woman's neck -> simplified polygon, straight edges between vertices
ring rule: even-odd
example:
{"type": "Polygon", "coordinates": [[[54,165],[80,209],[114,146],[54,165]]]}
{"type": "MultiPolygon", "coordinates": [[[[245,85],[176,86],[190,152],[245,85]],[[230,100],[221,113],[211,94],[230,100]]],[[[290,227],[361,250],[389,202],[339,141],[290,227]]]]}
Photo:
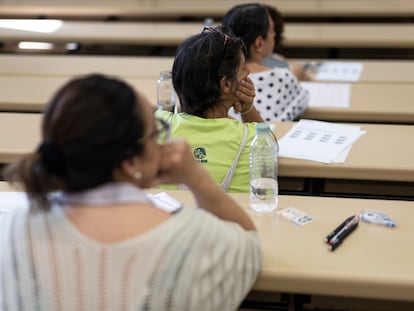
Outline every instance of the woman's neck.
{"type": "Polygon", "coordinates": [[[230,109],[231,105],[225,100],[221,100],[218,104],[214,105],[211,109],[208,110],[206,114],[206,118],[209,119],[224,118],[228,116],[228,110],[230,109]]]}
{"type": "Polygon", "coordinates": [[[246,64],[246,66],[250,73],[255,73],[264,71],[269,70],[269,68],[265,66],[264,66],[260,63],[259,63],[252,61],[247,61],[246,64]]]}
{"type": "Polygon", "coordinates": [[[208,119],[210,119],[223,118],[228,116],[228,111],[229,110],[225,111],[222,109],[211,109],[207,112],[206,117],[208,119]]]}

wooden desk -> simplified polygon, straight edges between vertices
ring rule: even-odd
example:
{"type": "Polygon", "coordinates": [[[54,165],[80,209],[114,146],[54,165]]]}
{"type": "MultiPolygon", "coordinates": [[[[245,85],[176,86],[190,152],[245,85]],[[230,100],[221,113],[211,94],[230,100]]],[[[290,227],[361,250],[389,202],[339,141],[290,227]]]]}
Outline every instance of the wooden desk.
{"type": "MultiPolygon", "coordinates": [[[[87,1],[74,4],[69,1],[62,1],[57,5],[46,5],[33,3],[34,1],[27,0],[11,4],[5,3],[0,6],[0,16],[36,17],[41,16],[72,18],[105,18],[114,16],[119,18],[128,17],[143,17],[147,18],[156,17],[177,17],[188,16],[192,17],[221,16],[232,6],[239,3],[248,2],[250,0],[232,0],[222,1],[218,0],[202,1],[174,0],[135,0],[123,1],[116,6],[96,1],[87,1]]],[[[285,17],[310,16],[320,17],[327,16],[337,17],[374,16],[386,17],[391,16],[412,16],[414,11],[414,3],[409,0],[361,0],[357,1],[343,0],[264,0],[260,2],[274,5],[282,12],[285,17]]]]}
{"type": "MultiPolygon", "coordinates": [[[[155,104],[156,88],[156,81],[161,70],[172,69],[173,57],[146,57],[84,56],[64,55],[66,56],[46,55],[0,55],[0,110],[7,111],[41,111],[51,95],[60,86],[72,76],[94,72],[99,72],[119,76],[126,79],[140,90],[155,104]],[[20,90],[24,84],[25,91],[20,90]]],[[[304,117],[329,121],[364,122],[404,123],[410,124],[414,123],[414,107],[411,102],[412,84],[414,81],[414,62],[408,61],[363,61],[364,68],[359,82],[353,84],[351,94],[351,107],[344,108],[309,107],[304,117]]]]}
{"type": "MultiPolygon", "coordinates": [[[[361,129],[368,132],[354,143],[345,163],[337,163],[325,164],[311,161],[287,158],[279,158],[279,175],[291,177],[331,178],[369,180],[398,181],[401,182],[414,182],[414,149],[410,143],[414,134],[414,126],[404,125],[361,124],[361,129]]],[[[283,137],[288,130],[293,126],[294,122],[276,122],[275,134],[279,138],[283,137]]]]}
{"type": "MultiPolygon", "coordinates": [[[[232,196],[244,207],[251,216],[257,227],[263,250],[264,258],[262,270],[253,290],[281,293],[294,293],[331,296],[347,298],[354,297],[368,299],[379,299],[414,302],[414,269],[412,263],[414,259],[414,248],[412,247],[414,232],[411,215],[414,208],[414,202],[333,198],[286,196],[279,196],[279,210],[288,207],[295,207],[314,217],[314,221],[302,227],[298,227],[286,220],[271,214],[259,215],[249,211],[247,194],[233,194],[232,196]],[[330,252],[321,240],[349,215],[358,214],[363,210],[375,210],[387,213],[399,225],[395,228],[388,228],[361,222],[356,231],[349,236],[337,250],[330,252]]],[[[194,201],[190,193],[185,191],[166,191],[187,206],[194,205],[194,201]]],[[[0,186],[0,191],[14,190],[3,182],[0,186]]],[[[159,192],[159,190],[150,190],[150,192],[159,192]]]]}
{"type": "MultiPolygon", "coordinates": [[[[6,75],[4,76],[0,76],[0,110],[5,111],[22,111],[41,112],[54,93],[69,80],[75,76],[16,76],[6,75]]],[[[131,77],[125,77],[125,81],[129,82],[133,86],[142,93],[156,106],[156,82],[158,78],[151,78],[145,77],[141,78],[131,77]]]]}
{"type": "Polygon", "coordinates": [[[414,124],[414,106],[412,103],[411,94],[413,89],[413,85],[408,83],[399,84],[395,83],[386,84],[382,83],[355,83],[351,85],[350,107],[346,108],[314,107],[308,107],[303,116],[303,118],[315,119],[329,121],[356,122],[402,123],[414,124]]]}
{"type": "Polygon", "coordinates": [[[41,114],[4,113],[0,113],[0,142],[1,146],[0,157],[0,163],[9,163],[14,161],[19,157],[34,150],[41,139],[41,114]]]}
{"type": "Polygon", "coordinates": [[[9,75],[14,76],[64,76],[64,77],[97,72],[126,77],[133,77],[159,79],[160,71],[172,69],[173,57],[119,56],[95,56],[65,55],[44,55],[0,54],[0,76],[5,76],[9,75]]]}
{"type": "MultiPolygon", "coordinates": [[[[284,219],[271,215],[258,215],[250,213],[258,229],[264,253],[264,262],[262,273],[253,289],[276,292],[303,293],[352,297],[389,299],[414,301],[414,269],[412,263],[414,259],[414,249],[412,245],[414,233],[411,216],[414,202],[327,198],[286,196],[280,196],[278,209],[294,206],[315,218],[314,222],[300,228],[284,219]],[[364,209],[378,210],[388,213],[398,224],[398,228],[392,229],[361,223],[358,229],[334,252],[328,251],[322,240],[329,232],[350,215],[359,213],[364,209]]],[[[189,193],[175,191],[170,194],[184,202],[189,202],[189,193]]],[[[248,195],[238,194],[233,197],[248,210],[248,195]]]]}
{"type": "MultiPolygon", "coordinates": [[[[362,129],[368,132],[353,145],[345,164],[333,163],[329,165],[310,161],[287,158],[280,158],[279,165],[279,175],[287,177],[326,178],[352,179],[363,180],[379,180],[393,182],[414,182],[414,149],[410,144],[414,135],[414,126],[404,125],[388,125],[362,124],[362,129]]],[[[5,163],[13,161],[19,156],[33,150],[40,140],[40,132],[41,114],[0,113],[0,163],[5,163]]],[[[277,122],[275,132],[276,136],[280,138],[293,126],[294,122],[277,122]]]]}
{"type": "MultiPolygon", "coordinates": [[[[400,84],[407,83],[411,84],[414,83],[414,61],[408,60],[343,60],[345,59],[337,60],[332,59],[314,60],[298,59],[295,61],[314,64],[328,62],[339,62],[345,64],[349,62],[354,63],[359,63],[363,64],[363,69],[359,80],[351,83],[373,83],[377,84],[379,83],[390,84],[395,83],[400,84]]],[[[312,70],[308,70],[311,76],[315,77],[316,72],[312,70]]]]}
{"type": "Polygon", "coordinates": [[[285,35],[286,39],[284,42],[287,47],[335,47],[339,48],[352,47],[381,48],[409,48],[414,46],[414,28],[409,24],[387,24],[371,23],[365,24],[351,23],[347,24],[325,23],[291,23],[286,25],[285,35]]]}
{"type": "MultiPolygon", "coordinates": [[[[161,70],[170,70],[174,61],[173,57],[120,56],[62,55],[50,55],[0,54],[0,75],[35,75],[66,76],[91,73],[92,72],[101,72],[124,77],[145,77],[158,78],[161,70]]],[[[363,63],[363,68],[360,79],[357,83],[395,83],[399,84],[406,83],[414,83],[414,61],[406,60],[337,60],[342,63],[351,62],[363,63]]],[[[335,61],[329,59],[317,60],[296,60],[303,62],[328,62],[335,61]]]]}
{"type": "MultiPolygon", "coordinates": [[[[95,21],[85,22],[65,21],[60,28],[51,33],[34,32],[14,29],[0,28],[0,38],[4,41],[43,41],[59,43],[77,42],[89,44],[130,44],[150,46],[157,45],[176,46],[190,36],[200,32],[202,27],[202,23],[170,22],[101,22],[95,21]]],[[[365,24],[353,23],[349,24],[327,23],[286,23],[285,30],[285,47],[341,47],[414,48],[414,28],[409,24],[377,24],[373,23],[365,24]]],[[[43,20],[33,20],[34,23],[39,23],[43,20]]]]}
{"type": "MultiPolygon", "coordinates": [[[[413,85],[405,83],[381,84],[358,83],[351,86],[350,108],[309,107],[305,113],[304,118],[332,121],[355,122],[373,122],[414,124],[414,106],[411,99],[413,85]]],[[[18,75],[0,74],[0,111],[42,111],[45,105],[56,91],[60,87],[73,76],[75,69],[51,69],[51,75],[24,75],[20,72],[18,75]],[[64,75],[67,71],[71,75],[64,75]]],[[[152,72],[143,73],[144,77],[139,77],[139,72],[144,72],[137,68],[137,76],[132,76],[132,70],[126,71],[126,74],[121,76],[149,99],[151,103],[156,104],[156,83],[160,66],[152,72]]],[[[112,74],[121,74],[121,68],[112,70],[103,65],[101,72],[112,74]]],[[[76,70],[80,72],[85,72],[94,66],[92,64],[76,70]]],[[[165,61],[166,66],[169,61],[165,61]]]]}

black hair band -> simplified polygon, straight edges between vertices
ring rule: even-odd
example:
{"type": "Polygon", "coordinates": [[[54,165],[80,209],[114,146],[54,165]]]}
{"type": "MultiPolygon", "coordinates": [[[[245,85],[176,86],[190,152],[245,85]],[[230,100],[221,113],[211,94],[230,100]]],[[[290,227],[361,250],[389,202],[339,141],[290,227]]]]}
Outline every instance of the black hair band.
{"type": "Polygon", "coordinates": [[[41,156],[41,161],[44,166],[49,172],[58,176],[63,176],[66,171],[66,165],[64,156],[60,148],[56,143],[48,141],[44,141],[38,147],[37,151],[41,156]]]}

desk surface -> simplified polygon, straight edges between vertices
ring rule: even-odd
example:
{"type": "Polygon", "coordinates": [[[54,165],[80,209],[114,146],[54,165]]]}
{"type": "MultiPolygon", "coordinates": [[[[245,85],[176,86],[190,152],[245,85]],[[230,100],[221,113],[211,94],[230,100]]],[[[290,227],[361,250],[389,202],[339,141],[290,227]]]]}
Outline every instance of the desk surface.
{"type": "MultiPolygon", "coordinates": [[[[208,16],[222,16],[232,6],[239,3],[250,2],[250,0],[231,0],[223,1],[219,0],[201,1],[192,1],[190,6],[188,0],[159,0],[155,1],[145,0],[125,0],[116,6],[100,3],[94,6],[92,1],[80,2],[75,5],[62,1],[57,5],[37,5],[29,0],[23,0],[8,6],[6,1],[0,8],[0,16],[19,16],[34,17],[41,16],[86,17],[108,17],[112,16],[121,17],[155,17],[208,16]]],[[[412,16],[414,9],[414,3],[410,0],[361,0],[357,1],[343,0],[263,0],[260,2],[275,5],[286,16],[358,16],[412,16]]]]}
{"type": "MultiPolygon", "coordinates": [[[[408,202],[328,198],[280,196],[279,209],[294,206],[315,218],[314,222],[302,227],[298,227],[284,219],[271,215],[256,215],[250,212],[258,229],[264,252],[264,265],[260,276],[254,288],[258,290],[360,297],[405,300],[414,300],[412,293],[414,289],[414,269],[412,263],[414,259],[414,248],[412,247],[414,232],[410,216],[414,207],[414,202],[408,202]],[[364,209],[378,210],[388,213],[398,224],[398,228],[392,229],[361,223],[358,229],[334,252],[330,252],[322,241],[325,236],[350,215],[359,213],[364,209]],[[331,213],[334,207],[336,213],[331,213]]],[[[233,196],[247,209],[248,195],[237,194],[233,196]]],[[[188,193],[175,193],[173,195],[183,201],[188,200],[188,193]]]]}
{"type": "MultiPolygon", "coordinates": [[[[344,108],[314,107],[309,107],[303,117],[329,121],[362,122],[405,123],[410,124],[414,124],[414,106],[412,103],[412,85],[408,83],[395,83],[389,84],[375,83],[356,83],[351,86],[350,108],[344,108]]],[[[48,101],[58,88],[70,79],[71,75],[39,75],[0,75],[0,110],[5,111],[42,111],[48,101]]],[[[124,76],[125,80],[131,83],[136,89],[140,91],[155,105],[156,101],[156,84],[157,78],[154,71],[154,76],[146,77],[124,76]]],[[[104,70],[100,72],[111,73],[104,70]]]]}
{"type": "Polygon", "coordinates": [[[358,122],[404,123],[414,124],[414,106],[412,103],[411,94],[413,89],[413,85],[409,83],[392,83],[388,84],[378,83],[355,83],[351,85],[350,103],[350,107],[345,108],[317,107],[308,107],[303,117],[307,118],[331,121],[358,122]]]}
{"type": "MultiPolygon", "coordinates": [[[[200,32],[202,27],[202,23],[170,22],[161,23],[149,22],[100,22],[94,21],[84,22],[64,21],[62,26],[53,32],[36,32],[14,29],[0,28],[0,37],[5,41],[29,41],[68,42],[119,44],[157,45],[177,45],[190,36],[200,32]]],[[[359,23],[346,24],[330,23],[286,23],[285,30],[285,40],[284,44],[288,47],[367,47],[410,48],[414,47],[414,28],[409,24],[381,24],[371,23],[367,24],[359,23]]],[[[45,20],[32,20],[36,23],[41,23],[45,20]]]]}
{"type": "MultiPolygon", "coordinates": [[[[406,125],[360,124],[362,130],[368,132],[354,143],[345,163],[336,163],[326,164],[298,159],[284,158],[279,158],[279,176],[296,177],[329,178],[387,181],[414,182],[414,148],[411,143],[414,132],[414,126],[406,125]]],[[[294,122],[277,122],[275,130],[276,137],[281,138],[293,126],[294,122]]]]}
{"type": "Polygon", "coordinates": [[[0,76],[12,75],[37,76],[64,76],[62,77],[98,72],[125,77],[134,77],[158,79],[161,71],[172,69],[173,57],[122,56],[101,56],[57,55],[42,55],[0,54],[0,76]]]}
{"type": "MultiPolygon", "coordinates": [[[[234,198],[247,209],[258,229],[264,254],[263,268],[253,289],[267,291],[327,295],[376,299],[386,299],[408,301],[414,301],[413,293],[414,289],[414,251],[413,245],[414,228],[411,215],[414,208],[414,202],[378,200],[285,196],[279,196],[279,210],[288,207],[296,207],[314,218],[314,221],[302,227],[298,227],[286,220],[275,215],[256,215],[248,209],[248,194],[233,194],[234,198]],[[321,240],[349,215],[358,214],[363,210],[373,210],[385,212],[399,225],[395,228],[388,228],[361,222],[356,231],[349,236],[337,250],[330,252],[321,240]]],[[[173,196],[187,205],[194,205],[194,200],[188,191],[167,191],[173,196]]],[[[0,183],[0,191],[11,190],[4,182],[0,183]]]]}
{"type": "MultiPolygon", "coordinates": [[[[120,56],[95,56],[89,55],[85,56],[77,55],[46,55],[4,54],[0,56],[0,75],[27,75],[66,76],[91,73],[92,72],[103,72],[124,77],[148,77],[158,79],[160,70],[171,70],[173,62],[173,57],[120,56]]],[[[362,63],[364,65],[360,80],[355,83],[414,83],[414,61],[406,60],[340,60],[341,63],[352,62],[362,63]]],[[[329,62],[337,60],[324,59],[326,60],[297,60],[305,62],[329,62]]]]}
{"type": "MultiPolygon", "coordinates": [[[[388,125],[362,124],[362,130],[368,131],[353,145],[345,163],[324,164],[310,161],[287,158],[279,158],[279,175],[286,177],[299,177],[353,179],[399,182],[414,182],[414,149],[411,143],[414,136],[414,126],[404,125],[388,125]]],[[[5,163],[13,161],[21,155],[32,151],[40,141],[40,130],[41,114],[4,113],[0,113],[0,163],[5,163]]],[[[291,128],[294,122],[278,122],[274,133],[280,138],[291,128]]]]}
{"type": "MultiPolygon", "coordinates": [[[[359,63],[363,65],[363,69],[359,80],[352,83],[388,83],[386,84],[395,83],[414,83],[414,61],[408,60],[362,60],[354,59],[356,60],[334,59],[306,60],[296,59],[296,61],[302,62],[319,63],[328,62],[326,63],[337,62],[344,64],[349,63],[359,63]]],[[[309,70],[310,76],[315,76],[315,72],[309,70]]]]}
{"type": "MultiPolygon", "coordinates": [[[[0,75],[0,110],[7,111],[31,111],[38,112],[42,111],[47,103],[51,98],[53,94],[69,80],[77,75],[67,76],[22,76],[0,75]]],[[[141,91],[155,106],[156,102],[156,84],[157,78],[153,77],[122,77],[137,90],[141,91]]],[[[101,71],[99,72],[109,74],[109,72],[101,71]]]]}

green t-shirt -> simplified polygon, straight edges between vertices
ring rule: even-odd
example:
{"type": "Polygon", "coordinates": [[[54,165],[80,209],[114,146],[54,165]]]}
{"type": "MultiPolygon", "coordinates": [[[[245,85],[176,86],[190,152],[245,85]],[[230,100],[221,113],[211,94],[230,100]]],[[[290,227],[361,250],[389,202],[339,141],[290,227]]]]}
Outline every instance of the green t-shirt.
{"type": "MultiPolygon", "coordinates": [[[[243,123],[237,120],[227,118],[207,119],[201,118],[184,113],[173,114],[165,111],[157,111],[156,116],[169,122],[171,127],[171,138],[185,138],[192,148],[195,157],[207,170],[218,185],[220,185],[231,166],[238,152],[243,136],[243,123]]],[[[255,127],[257,123],[245,123],[248,129],[247,134],[248,136],[229,187],[227,192],[249,192],[249,146],[256,132],[255,127]]]]}

